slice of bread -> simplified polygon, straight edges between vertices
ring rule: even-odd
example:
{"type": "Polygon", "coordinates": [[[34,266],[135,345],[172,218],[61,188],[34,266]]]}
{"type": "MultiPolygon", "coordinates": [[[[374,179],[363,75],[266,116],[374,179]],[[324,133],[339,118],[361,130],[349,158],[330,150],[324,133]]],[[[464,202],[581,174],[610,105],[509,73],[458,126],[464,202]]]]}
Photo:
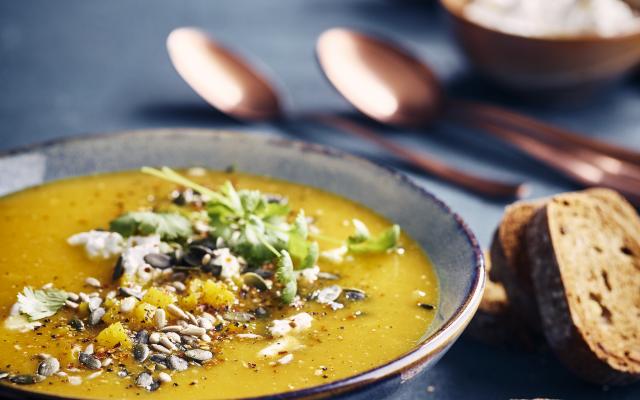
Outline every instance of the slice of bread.
{"type": "Polygon", "coordinates": [[[482,300],[474,317],[465,331],[468,336],[476,340],[488,344],[510,347],[527,348],[533,347],[529,336],[527,327],[523,323],[523,321],[514,314],[512,309],[504,287],[501,282],[494,279],[491,274],[492,268],[492,262],[488,252],[485,252],[485,261],[487,277],[482,300]]]}
{"type": "Polygon", "coordinates": [[[530,268],[527,251],[525,228],[537,210],[545,204],[546,200],[536,200],[532,201],[520,201],[506,207],[503,217],[494,235],[490,249],[490,254],[493,264],[491,275],[493,279],[502,282],[506,291],[513,310],[522,317],[535,332],[540,332],[541,326],[531,280],[530,268]]]}
{"type": "Polygon", "coordinates": [[[640,380],[640,219],[632,206],[616,193],[605,189],[595,189],[585,192],[564,194],[555,197],[535,213],[526,230],[526,238],[534,292],[539,308],[543,330],[548,342],[563,363],[580,377],[597,384],[624,384],[640,380]]]}

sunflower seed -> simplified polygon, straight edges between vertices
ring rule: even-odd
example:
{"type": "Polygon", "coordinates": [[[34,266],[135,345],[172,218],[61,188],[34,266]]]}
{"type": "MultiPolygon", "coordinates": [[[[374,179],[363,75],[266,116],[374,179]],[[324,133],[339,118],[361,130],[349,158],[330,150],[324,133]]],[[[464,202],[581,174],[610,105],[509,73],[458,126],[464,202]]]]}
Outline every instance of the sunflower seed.
{"type": "Polygon", "coordinates": [[[66,306],[73,309],[77,309],[79,306],[79,304],[71,301],[70,300],[66,300],[65,302],[65,306],[66,306]]]}
{"type": "Polygon", "coordinates": [[[133,347],[133,351],[134,359],[139,362],[141,363],[145,361],[148,357],[150,352],[148,347],[146,344],[138,343],[133,347]]]}
{"type": "Polygon", "coordinates": [[[169,325],[171,326],[166,326],[160,330],[163,332],[179,332],[183,329],[181,326],[177,325],[169,325]]]}
{"type": "Polygon", "coordinates": [[[164,372],[160,372],[158,375],[158,380],[163,383],[168,383],[172,381],[172,379],[170,375],[164,372]]]}
{"type": "Polygon", "coordinates": [[[163,353],[167,354],[171,354],[171,350],[159,344],[151,344],[150,347],[154,350],[163,353]]]}
{"type": "Polygon", "coordinates": [[[85,282],[86,285],[91,286],[97,288],[101,288],[101,282],[97,279],[93,277],[87,277],[84,282],[85,282]]]}
{"type": "Polygon", "coordinates": [[[9,373],[4,371],[0,371],[0,380],[3,379],[7,378],[9,375],[9,373]]]}
{"type": "Polygon", "coordinates": [[[183,329],[179,332],[183,335],[200,336],[206,333],[205,329],[194,325],[190,325],[183,329]]]}
{"type": "Polygon", "coordinates": [[[94,352],[94,345],[92,344],[90,344],[86,346],[84,353],[89,354],[93,354],[94,352]]]}
{"type": "Polygon", "coordinates": [[[170,369],[178,371],[184,371],[189,368],[188,367],[188,362],[185,360],[179,357],[172,355],[168,357],[167,364],[170,369]]]}
{"type": "Polygon", "coordinates": [[[178,292],[183,292],[186,290],[186,286],[181,282],[180,281],[176,281],[171,283],[171,286],[175,288],[178,292]]]}
{"type": "Polygon", "coordinates": [[[134,297],[139,300],[144,296],[140,290],[136,290],[132,288],[122,287],[120,287],[119,290],[120,294],[124,296],[129,296],[134,297]]]}
{"type": "Polygon", "coordinates": [[[60,367],[60,364],[57,358],[52,357],[48,357],[43,360],[39,365],[37,370],[37,374],[47,377],[52,375],[59,371],[60,367]]]}
{"type": "Polygon", "coordinates": [[[200,339],[205,342],[210,342],[212,341],[211,337],[207,334],[204,334],[200,336],[200,339]]]}
{"type": "Polygon", "coordinates": [[[164,336],[160,338],[160,344],[170,350],[175,351],[177,350],[177,348],[175,344],[165,336],[164,336]]]}
{"type": "Polygon", "coordinates": [[[340,278],[340,276],[339,275],[321,271],[317,274],[319,279],[330,280],[339,280],[340,278]]]}
{"type": "Polygon", "coordinates": [[[144,256],[144,261],[148,264],[155,268],[162,269],[170,268],[172,264],[172,260],[170,256],[165,254],[159,253],[151,253],[144,256]]]}
{"type": "Polygon", "coordinates": [[[243,312],[226,312],[223,316],[225,320],[236,322],[248,322],[254,319],[256,317],[255,316],[249,313],[243,312]]]}
{"type": "Polygon", "coordinates": [[[106,312],[104,308],[99,307],[97,309],[90,313],[89,322],[89,324],[93,326],[98,324],[99,323],[106,312]]]}
{"type": "Polygon", "coordinates": [[[34,384],[42,381],[46,378],[44,376],[36,374],[32,375],[28,374],[23,374],[25,375],[17,375],[10,378],[10,380],[12,383],[24,385],[29,384],[34,384]]]}
{"type": "Polygon", "coordinates": [[[149,335],[149,343],[154,344],[155,344],[159,343],[161,335],[157,332],[154,332],[149,335]]]}
{"type": "Polygon", "coordinates": [[[192,349],[194,350],[189,350],[185,352],[185,357],[186,357],[193,360],[202,362],[205,361],[209,360],[213,357],[213,353],[209,351],[200,349],[192,349]]]}
{"type": "Polygon", "coordinates": [[[80,363],[87,367],[87,368],[95,370],[99,370],[102,366],[102,365],[99,359],[98,359],[93,355],[82,352],[79,355],[79,359],[80,363]]]}
{"type": "Polygon", "coordinates": [[[72,301],[77,303],[80,298],[78,294],[70,292],[67,293],[67,298],[72,301]]]}
{"type": "Polygon", "coordinates": [[[174,343],[180,343],[181,341],[181,336],[174,332],[167,332],[165,335],[166,337],[174,343]]]}
{"type": "Polygon", "coordinates": [[[435,306],[431,304],[425,303],[418,303],[418,306],[424,309],[429,310],[434,310],[435,308],[435,306]]]}
{"type": "Polygon", "coordinates": [[[197,321],[199,326],[204,329],[207,330],[209,330],[213,328],[213,323],[208,319],[200,317],[197,321]]]}
{"type": "Polygon", "coordinates": [[[139,387],[146,388],[144,389],[149,389],[152,384],[153,384],[153,380],[152,376],[148,373],[146,372],[142,372],[136,377],[135,384],[139,387]]]}
{"type": "Polygon", "coordinates": [[[113,359],[111,358],[106,358],[106,359],[102,361],[102,365],[103,367],[107,367],[113,363],[113,359]]]}
{"type": "Polygon", "coordinates": [[[157,309],[154,316],[155,320],[155,324],[158,329],[159,329],[163,328],[166,324],[166,314],[164,310],[162,309],[157,309]]]}
{"type": "Polygon", "coordinates": [[[180,318],[184,319],[188,319],[188,317],[186,313],[180,308],[174,304],[170,304],[167,306],[167,310],[171,313],[180,318]]]}

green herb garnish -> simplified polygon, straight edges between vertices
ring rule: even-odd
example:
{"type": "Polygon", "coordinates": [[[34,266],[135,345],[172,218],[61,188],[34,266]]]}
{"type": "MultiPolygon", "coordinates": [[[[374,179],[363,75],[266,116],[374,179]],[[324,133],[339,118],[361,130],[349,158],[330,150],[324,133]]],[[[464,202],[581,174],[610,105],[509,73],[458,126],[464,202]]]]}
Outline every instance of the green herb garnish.
{"type": "Polygon", "coordinates": [[[188,219],[181,215],[176,213],[158,213],[147,211],[139,212],[128,212],[110,222],[110,230],[118,233],[125,237],[133,236],[137,234],[142,235],[159,234],[162,239],[171,241],[189,237],[192,233],[191,223],[188,219]]]}
{"type": "Polygon", "coordinates": [[[356,233],[347,239],[347,244],[348,252],[355,254],[380,253],[396,247],[400,236],[400,229],[398,225],[394,225],[389,228],[377,236],[372,237],[363,222],[355,219],[353,222],[356,228],[356,233]]]}
{"type": "Polygon", "coordinates": [[[289,304],[294,300],[297,292],[297,280],[293,268],[293,263],[289,254],[286,250],[283,249],[277,263],[276,278],[283,286],[281,294],[281,298],[284,303],[289,304]]]}
{"type": "Polygon", "coordinates": [[[53,288],[35,290],[30,287],[25,287],[22,293],[18,293],[18,308],[20,313],[26,315],[30,321],[33,321],[52,316],[64,305],[69,295],[65,291],[53,288]]]}

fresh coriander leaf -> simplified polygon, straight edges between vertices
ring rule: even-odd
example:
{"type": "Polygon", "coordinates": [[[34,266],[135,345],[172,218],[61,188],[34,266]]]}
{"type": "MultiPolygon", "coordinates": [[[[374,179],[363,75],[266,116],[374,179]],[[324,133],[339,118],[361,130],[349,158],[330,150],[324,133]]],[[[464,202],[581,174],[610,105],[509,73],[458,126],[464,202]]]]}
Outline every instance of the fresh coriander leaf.
{"type": "Polygon", "coordinates": [[[188,237],[192,234],[191,222],[185,217],[176,213],[158,213],[146,211],[140,212],[128,212],[110,222],[110,230],[121,234],[122,236],[126,237],[138,234],[142,235],[159,234],[163,240],[173,240],[184,239],[188,237]]]}
{"type": "Polygon", "coordinates": [[[312,242],[309,246],[307,250],[307,254],[300,266],[300,269],[304,269],[311,268],[315,266],[318,260],[320,252],[319,250],[319,246],[317,242],[312,242]]]}
{"type": "Polygon", "coordinates": [[[276,273],[276,278],[283,286],[281,293],[281,298],[284,303],[289,304],[294,300],[297,292],[297,280],[293,268],[293,263],[289,254],[286,250],[282,250],[278,259],[276,273]]]}
{"type": "Polygon", "coordinates": [[[308,236],[308,224],[303,209],[298,214],[296,218],[289,234],[288,250],[291,255],[296,261],[297,269],[303,269],[313,267],[317,261],[319,253],[319,250],[317,242],[311,242],[307,240],[308,236]]]}
{"type": "Polygon", "coordinates": [[[41,289],[35,290],[30,287],[25,287],[22,293],[18,293],[18,309],[20,313],[26,315],[29,321],[33,321],[52,316],[64,305],[69,295],[65,291],[53,288],[47,289],[41,289]]]}
{"type": "Polygon", "coordinates": [[[355,254],[376,253],[380,253],[397,246],[400,234],[400,229],[398,225],[394,225],[376,237],[369,237],[363,240],[362,235],[357,234],[348,238],[347,243],[348,251],[355,254]]]}

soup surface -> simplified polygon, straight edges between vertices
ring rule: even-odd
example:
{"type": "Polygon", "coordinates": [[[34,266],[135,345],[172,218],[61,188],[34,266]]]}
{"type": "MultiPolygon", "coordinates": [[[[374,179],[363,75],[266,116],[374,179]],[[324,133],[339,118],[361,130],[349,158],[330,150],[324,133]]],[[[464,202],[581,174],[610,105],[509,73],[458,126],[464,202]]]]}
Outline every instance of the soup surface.
{"type": "MultiPolygon", "coordinates": [[[[396,358],[414,347],[433,319],[438,300],[438,283],[432,267],[419,246],[405,234],[382,251],[367,249],[381,232],[389,232],[390,222],[369,209],[338,196],[314,188],[251,175],[193,169],[183,175],[214,190],[228,180],[234,187],[281,195],[264,197],[269,204],[285,204],[281,196],[288,198],[286,246],[272,243],[278,257],[267,252],[257,263],[249,253],[211,251],[193,245],[208,237],[217,243],[208,247],[223,249],[233,241],[233,233],[226,236],[228,244],[216,239],[221,233],[205,225],[216,211],[206,207],[208,199],[173,182],[138,172],[114,173],[57,181],[0,198],[0,315],[6,321],[0,328],[3,385],[20,385],[22,389],[87,398],[133,398],[137,397],[206,399],[256,396],[319,385],[362,372],[396,358]],[[190,238],[164,240],[182,226],[177,222],[164,225],[163,241],[183,242],[157,251],[156,259],[146,257],[144,270],[114,272],[115,264],[123,264],[124,250],[93,249],[104,254],[90,257],[87,237],[72,236],[97,229],[114,230],[110,222],[126,213],[141,210],[157,210],[186,214],[192,224],[190,238]],[[302,248],[309,257],[296,259],[291,237],[301,208],[307,225],[302,248]],[[52,295],[53,315],[37,319],[38,293],[52,295]],[[283,249],[289,249],[294,270],[311,260],[304,273],[288,270],[283,249]],[[186,253],[195,252],[198,266],[187,265],[186,253]],[[321,256],[312,258],[311,243],[318,243],[321,256]],[[26,296],[21,307],[15,306],[18,292],[26,296]],[[66,304],[54,305],[60,292],[66,304]],[[156,338],[140,337],[142,329],[156,338]],[[172,329],[182,336],[175,343],[172,329]],[[202,219],[196,223],[193,216],[199,212],[202,219]],[[168,361],[170,353],[181,359],[168,361]],[[281,278],[280,268],[289,275],[281,278]],[[352,244],[343,245],[349,236],[352,244]],[[162,262],[173,263],[168,269],[162,262]]],[[[143,224],[133,225],[135,232],[123,232],[120,245],[126,247],[146,234],[143,224]]],[[[255,242],[262,246],[264,240],[260,236],[255,242]]]]}

